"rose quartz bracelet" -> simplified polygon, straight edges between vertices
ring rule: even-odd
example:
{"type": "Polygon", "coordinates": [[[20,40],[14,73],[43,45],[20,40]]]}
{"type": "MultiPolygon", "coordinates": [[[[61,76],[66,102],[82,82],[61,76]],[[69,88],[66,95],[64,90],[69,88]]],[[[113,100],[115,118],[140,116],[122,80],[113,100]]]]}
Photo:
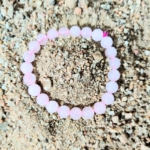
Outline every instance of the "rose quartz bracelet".
{"type": "Polygon", "coordinates": [[[68,28],[64,27],[60,28],[58,32],[54,29],[50,29],[47,34],[47,35],[43,34],[39,34],[37,37],[37,41],[33,41],[28,44],[29,51],[27,51],[23,54],[23,58],[25,62],[21,64],[21,70],[24,74],[23,80],[25,84],[29,85],[28,92],[31,96],[37,96],[36,100],[39,105],[42,106],[46,106],[47,111],[51,114],[57,112],[58,112],[60,118],[65,118],[69,116],[74,120],[78,120],[82,117],[85,119],[91,119],[94,115],[94,113],[99,114],[103,114],[106,110],[106,105],[109,105],[113,103],[114,99],[114,97],[112,93],[115,93],[118,89],[118,84],[115,82],[120,78],[120,74],[118,70],[117,70],[120,66],[120,61],[119,59],[115,57],[117,53],[116,49],[112,46],[113,43],[112,38],[107,36],[108,33],[103,31],[99,29],[95,29],[92,33],[92,30],[88,27],[84,27],[81,31],[78,26],[74,26],[69,30],[68,28]],[[80,35],[84,38],[87,39],[91,37],[95,41],[100,41],[102,47],[106,49],[105,54],[109,59],[109,66],[113,69],[108,73],[108,77],[110,81],[106,84],[106,90],[107,92],[102,95],[102,102],[96,102],[93,107],[84,107],[82,111],[77,107],[75,107],[70,110],[70,108],[64,105],[59,107],[58,103],[55,101],[49,101],[49,98],[47,94],[41,93],[41,89],[39,85],[35,84],[36,79],[35,75],[31,73],[33,69],[31,62],[33,62],[35,58],[35,53],[39,52],[40,48],[40,45],[45,45],[48,41],[48,39],[53,40],[59,36],[68,37],[66,36],[71,35],[74,37],[79,37],[80,35]]]}

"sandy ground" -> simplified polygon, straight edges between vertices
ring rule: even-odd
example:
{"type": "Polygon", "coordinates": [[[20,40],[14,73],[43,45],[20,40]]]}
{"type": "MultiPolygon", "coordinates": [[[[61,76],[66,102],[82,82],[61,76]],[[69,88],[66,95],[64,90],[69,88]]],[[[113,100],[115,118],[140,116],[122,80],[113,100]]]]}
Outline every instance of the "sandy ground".
{"type": "MultiPolygon", "coordinates": [[[[86,0],[62,0],[58,1],[52,0],[16,0],[12,1],[6,0],[0,1],[0,148],[3,150],[150,150],[150,7],[150,0],[103,0],[98,0],[94,1],[86,0]],[[93,119],[89,120],[82,119],[75,121],[69,118],[61,120],[57,113],[50,115],[44,107],[40,107],[36,102],[36,98],[29,96],[27,91],[28,87],[23,82],[23,75],[20,70],[20,66],[23,61],[22,56],[24,52],[28,49],[28,42],[35,40],[39,33],[46,33],[51,28],[59,29],[61,27],[65,26],[69,28],[74,25],[78,25],[81,28],[88,26],[93,29],[98,28],[107,31],[114,41],[114,45],[117,49],[117,56],[121,61],[121,66],[119,70],[122,76],[118,82],[119,86],[119,90],[114,94],[115,98],[113,105],[108,106],[105,115],[95,115],[93,119]]],[[[42,88],[42,92],[46,92],[53,99],[57,100],[60,105],[65,104],[71,108],[74,106],[92,106],[96,101],[100,101],[100,97],[105,91],[105,86],[108,81],[108,77],[104,78],[110,69],[108,66],[108,61],[104,56],[104,49],[97,47],[98,43],[93,42],[91,39],[85,41],[81,38],[75,39],[69,37],[65,39],[59,39],[54,42],[50,41],[46,46],[43,46],[40,53],[36,54],[36,59],[34,63],[34,72],[37,78],[37,82],[42,88]],[[75,71],[77,74],[81,64],[75,64],[78,57],[80,61],[87,60],[87,52],[92,60],[93,53],[100,51],[106,62],[104,69],[92,70],[87,67],[84,72],[87,74],[92,71],[94,79],[91,86],[86,89],[87,93],[82,92],[75,98],[78,89],[85,89],[84,85],[85,81],[80,82],[73,77],[73,82],[70,77],[64,76],[67,78],[66,82],[61,81],[60,79],[56,81],[55,76],[60,77],[61,72],[57,72],[53,73],[51,64],[58,66],[57,61],[60,55],[67,55],[65,64],[73,64],[77,69],[75,71]],[[60,81],[64,87],[64,91],[59,88],[60,81]],[[69,89],[73,85],[77,91],[69,89]],[[53,78],[53,87],[49,78],[53,78]],[[70,95],[64,96],[69,90],[70,95]],[[68,56],[67,51],[73,55],[68,56]],[[95,89],[99,88],[99,92],[95,89]],[[91,95],[87,96],[89,92],[91,95]],[[48,70],[43,68],[49,68],[48,70]]],[[[69,69],[64,67],[63,69],[69,69]]]]}

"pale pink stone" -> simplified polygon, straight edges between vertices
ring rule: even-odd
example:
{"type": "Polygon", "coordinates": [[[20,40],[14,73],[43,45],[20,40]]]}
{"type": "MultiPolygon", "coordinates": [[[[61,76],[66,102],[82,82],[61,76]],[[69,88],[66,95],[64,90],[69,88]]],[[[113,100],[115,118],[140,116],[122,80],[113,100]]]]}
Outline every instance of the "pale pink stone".
{"type": "Polygon", "coordinates": [[[49,101],[47,105],[46,106],[47,111],[51,114],[52,114],[56,112],[57,112],[59,106],[57,102],[55,101],[49,101]]]}
{"type": "Polygon", "coordinates": [[[113,81],[117,81],[120,77],[120,74],[118,70],[110,70],[108,74],[108,76],[109,80],[113,81]]]}
{"type": "Polygon", "coordinates": [[[109,81],[106,85],[106,90],[111,93],[115,93],[118,89],[118,84],[117,83],[113,81],[109,81]]]}
{"type": "Polygon", "coordinates": [[[115,58],[110,59],[109,64],[109,66],[113,69],[118,69],[120,67],[121,63],[120,64],[120,59],[119,59],[115,57],[115,58]]]}
{"type": "Polygon", "coordinates": [[[24,52],[23,57],[24,61],[31,62],[33,62],[35,58],[34,52],[33,55],[32,53],[31,55],[29,51],[25,51],[27,52],[24,52]]]}
{"type": "Polygon", "coordinates": [[[92,32],[91,28],[87,27],[84,27],[81,32],[82,37],[86,39],[90,38],[92,34],[92,32]]]}
{"type": "Polygon", "coordinates": [[[94,115],[94,110],[90,107],[86,107],[82,110],[83,116],[83,118],[86,119],[91,119],[94,115]]]}
{"type": "Polygon", "coordinates": [[[40,86],[36,84],[31,84],[33,85],[30,85],[28,89],[28,93],[32,96],[36,96],[40,94],[41,90],[41,87],[40,86]]]}
{"type": "Polygon", "coordinates": [[[29,51],[31,51],[35,53],[39,52],[40,48],[40,44],[36,41],[33,41],[28,44],[29,51]]]}
{"type": "Polygon", "coordinates": [[[94,109],[95,113],[99,114],[103,114],[106,110],[106,105],[102,102],[96,102],[94,105],[94,109]]]}
{"type": "Polygon", "coordinates": [[[51,40],[56,40],[54,39],[58,37],[58,33],[56,29],[50,29],[47,34],[48,38],[51,40]]]}
{"type": "Polygon", "coordinates": [[[58,113],[61,119],[62,118],[67,118],[69,116],[70,112],[70,111],[69,107],[65,106],[60,106],[58,109],[58,113]]]}
{"type": "Polygon", "coordinates": [[[36,99],[38,105],[39,104],[40,106],[44,106],[48,103],[49,99],[48,95],[43,93],[42,93],[38,95],[36,99]]]}
{"type": "Polygon", "coordinates": [[[105,93],[102,95],[102,99],[103,103],[106,103],[104,104],[109,105],[113,103],[114,102],[114,98],[113,94],[109,93],[105,93]]]}
{"type": "Polygon", "coordinates": [[[46,44],[48,41],[48,39],[46,35],[41,33],[41,34],[38,35],[36,39],[37,39],[37,42],[41,45],[46,45],[46,44]]]}
{"type": "Polygon", "coordinates": [[[112,46],[113,42],[113,41],[111,37],[103,37],[101,41],[101,46],[104,48],[108,48],[112,46]]]}
{"type": "Polygon", "coordinates": [[[115,48],[113,47],[109,47],[111,48],[107,48],[105,52],[105,54],[108,58],[112,58],[116,56],[117,54],[117,52],[115,48]]]}
{"type": "Polygon", "coordinates": [[[67,37],[70,33],[69,29],[66,27],[61,27],[59,30],[59,35],[64,36],[62,37],[67,37]]]}
{"type": "Polygon", "coordinates": [[[71,109],[70,116],[73,120],[79,120],[81,118],[82,114],[81,110],[77,107],[75,107],[71,109]]]}
{"type": "Polygon", "coordinates": [[[31,73],[33,69],[33,67],[31,63],[23,62],[25,63],[22,63],[20,68],[21,70],[24,74],[29,73],[31,73]]]}
{"type": "Polygon", "coordinates": [[[23,80],[25,84],[30,85],[34,84],[36,80],[36,76],[35,75],[31,73],[28,73],[24,75],[23,80]]]}
{"type": "Polygon", "coordinates": [[[77,26],[72,26],[70,30],[70,34],[74,37],[79,37],[80,35],[80,28],[77,26]]]}
{"type": "Polygon", "coordinates": [[[100,41],[103,37],[103,31],[99,29],[95,29],[92,33],[92,39],[95,41],[100,41]]]}

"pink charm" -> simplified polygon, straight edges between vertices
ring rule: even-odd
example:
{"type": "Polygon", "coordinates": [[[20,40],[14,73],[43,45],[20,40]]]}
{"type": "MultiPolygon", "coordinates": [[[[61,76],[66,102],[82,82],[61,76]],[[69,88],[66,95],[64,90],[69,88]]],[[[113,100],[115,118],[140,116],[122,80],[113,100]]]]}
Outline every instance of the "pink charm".
{"type": "Polygon", "coordinates": [[[51,40],[56,40],[54,39],[58,37],[58,32],[54,29],[50,29],[47,34],[48,38],[51,40]]]}
{"type": "Polygon", "coordinates": [[[28,85],[31,85],[35,83],[36,79],[35,75],[31,73],[26,73],[23,78],[24,83],[28,85]]]}
{"type": "Polygon", "coordinates": [[[37,103],[41,106],[44,106],[48,103],[49,99],[48,95],[43,93],[42,93],[38,95],[36,99],[37,103]]]}
{"type": "Polygon", "coordinates": [[[79,120],[81,118],[82,114],[81,110],[77,107],[75,107],[71,109],[70,116],[73,120],[79,120]]]}
{"type": "Polygon", "coordinates": [[[99,41],[103,38],[103,34],[102,30],[98,29],[95,29],[92,33],[92,39],[95,41],[99,41]]]}
{"type": "Polygon", "coordinates": [[[102,38],[101,42],[101,46],[104,48],[110,48],[112,46],[113,42],[112,38],[110,37],[106,37],[102,38]]]}
{"type": "Polygon", "coordinates": [[[117,52],[115,48],[113,47],[109,47],[111,48],[106,49],[105,54],[108,58],[114,58],[117,54],[117,52]]]}
{"type": "Polygon", "coordinates": [[[110,70],[108,74],[108,76],[109,80],[114,81],[115,81],[119,80],[120,76],[120,74],[118,70],[110,70]]]}
{"type": "Polygon", "coordinates": [[[36,84],[31,84],[33,85],[30,85],[28,89],[28,93],[32,96],[36,96],[40,94],[41,90],[40,86],[36,84]]]}
{"type": "Polygon", "coordinates": [[[84,27],[81,32],[82,37],[86,39],[90,38],[92,36],[92,32],[91,28],[87,27],[84,27]]]}
{"type": "Polygon", "coordinates": [[[106,90],[111,93],[115,93],[118,89],[118,84],[117,83],[113,81],[109,81],[106,85],[106,90]]]}
{"type": "Polygon", "coordinates": [[[33,62],[35,58],[35,56],[33,52],[32,56],[29,51],[26,51],[23,55],[23,57],[24,61],[29,62],[33,62]]]}
{"type": "Polygon", "coordinates": [[[38,42],[37,41],[33,41],[28,44],[29,51],[31,51],[35,53],[39,52],[40,48],[40,46],[38,42]]]}
{"type": "Polygon", "coordinates": [[[58,110],[58,115],[59,113],[60,118],[67,118],[69,115],[70,111],[69,107],[62,105],[64,106],[60,106],[58,110]]]}
{"type": "Polygon", "coordinates": [[[119,68],[121,64],[119,59],[115,57],[116,58],[112,58],[109,62],[109,66],[113,69],[118,69],[119,68]]]}
{"type": "Polygon", "coordinates": [[[48,39],[46,35],[41,33],[41,34],[38,35],[36,39],[37,39],[37,42],[41,45],[46,45],[46,44],[48,41],[48,39]]]}
{"type": "Polygon", "coordinates": [[[68,28],[66,27],[61,27],[59,30],[59,35],[66,37],[70,34],[70,32],[68,28]]]}
{"type": "Polygon", "coordinates": [[[59,106],[57,102],[55,101],[49,101],[47,105],[46,106],[47,111],[51,114],[52,114],[56,112],[57,112],[59,106]]]}
{"type": "Polygon", "coordinates": [[[77,26],[73,26],[72,28],[71,26],[70,33],[73,37],[79,37],[80,35],[80,28],[77,26]]]}
{"type": "Polygon", "coordinates": [[[94,110],[90,107],[85,107],[82,111],[84,120],[85,119],[89,119],[93,118],[94,114],[94,110]]]}
{"type": "Polygon", "coordinates": [[[108,32],[104,31],[103,33],[103,37],[107,37],[108,36],[108,32]]]}
{"type": "Polygon", "coordinates": [[[33,69],[33,65],[32,67],[31,63],[23,62],[25,63],[22,63],[20,68],[21,70],[24,74],[29,73],[31,73],[33,69]]]}
{"type": "Polygon", "coordinates": [[[105,93],[102,95],[102,99],[103,103],[106,103],[104,104],[109,105],[113,103],[114,101],[114,96],[110,93],[105,93]]]}
{"type": "Polygon", "coordinates": [[[102,102],[98,102],[94,104],[94,109],[95,113],[99,114],[103,114],[106,110],[106,105],[102,102]]]}

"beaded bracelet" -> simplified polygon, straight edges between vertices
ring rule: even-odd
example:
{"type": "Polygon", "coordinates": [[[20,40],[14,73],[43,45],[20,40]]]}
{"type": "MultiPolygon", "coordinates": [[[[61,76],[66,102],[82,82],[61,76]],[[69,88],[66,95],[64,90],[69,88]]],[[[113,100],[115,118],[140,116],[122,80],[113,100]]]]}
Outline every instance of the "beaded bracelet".
{"type": "Polygon", "coordinates": [[[23,80],[25,84],[29,85],[28,92],[31,96],[37,96],[36,99],[37,103],[41,106],[46,106],[47,111],[51,114],[57,112],[58,112],[60,118],[65,118],[69,116],[74,120],[78,120],[82,117],[85,119],[91,119],[94,115],[94,113],[98,114],[102,114],[104,113],[106,109],[106,105],[109,105],[113,103],[114,99],[114,97],[112,93],[115,93],[118,89],[118,84],[114,81],[116,81],[120,78],[120,74],[118,70],[117,70],[120,66],[120,60],[114,56],[118,55],[117,54],[116,48],[112,47],[113,42],[111,37],[108,37],[108,33],[103,31],[99,29],[95,29],[92,33],[92,30],[88,27],[84,27],[81,31],[78,26],[74,26],[69,30],[68,28],[64,27],[60,28],[58,32],[54,29],[50,29],[47,34],[47,35],[43,34],[39,34],[37,37],[37,41],[33,41],[28,44],[29,51],[27,51],[23,54],[23,58],[25,62],[21,64],[21,70],[24,74],[23,80]],[[39,85],[35,84],[36,79],[35,75],[31,73],[33,69],[31,62],[33,62],[35,58],[35,53],[39,52],[40,48],[40,45],[44,45],[48,42],[48,38],[50,40],[54,40],[59,36],[68,37],[66,36],[71,35],[74,37],[79,37],[80,35],[84,38],[87,39],[91,37],[95,41],[100,41],[102,47],[106,49],[105,54],[109,59],[109,66],[113,69],[108,73],[108,77],[110,81],[106,84],[106,90],[107,92],[102,95],[102,102],[96,102],[93,107],[84,107],[82,111],[77,107],[75,107],[70,110],[69,107],[68,107],[64,105],[59,107],[58,103],[55,101],[49,101],[49,98],[47,94],[41,93],[41,89],[39,85]]]}

